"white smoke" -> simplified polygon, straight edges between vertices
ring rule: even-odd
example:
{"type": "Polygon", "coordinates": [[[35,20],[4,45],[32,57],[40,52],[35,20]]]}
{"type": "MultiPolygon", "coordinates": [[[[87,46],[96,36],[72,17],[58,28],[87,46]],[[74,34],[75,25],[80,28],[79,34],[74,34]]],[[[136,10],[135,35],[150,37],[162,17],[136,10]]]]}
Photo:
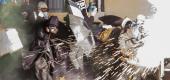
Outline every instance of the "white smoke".
{"type": "Polygon", "coordinates": [[[169,17],[170,19],[170,10],[169,12],[170,5],[169,0],[149,0],[150,3],[153,4],[153,7],[156,7],[156,13],[152,15],[153,16],[146,20],[144,27],[144,29],[148,32],[149,36],[147,36],[144,40],[144,46],[139,49],[138,52],[137,56],[139,59],[139,63],[141,66],[152,67],[156,67],[161,64],[160,63],[161,59],[165,58],[166,57],[170,57],[170,35],[169,37],[170,31],[170,25],[169,27],[170,22],[169,17]]]}

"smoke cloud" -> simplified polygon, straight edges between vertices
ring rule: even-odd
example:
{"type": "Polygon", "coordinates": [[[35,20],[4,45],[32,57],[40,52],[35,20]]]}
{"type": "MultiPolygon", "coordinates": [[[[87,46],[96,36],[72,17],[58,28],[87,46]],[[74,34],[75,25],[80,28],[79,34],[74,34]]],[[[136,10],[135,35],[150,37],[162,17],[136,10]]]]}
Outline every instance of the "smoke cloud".
{"type": "Polygon", "coordinates": [[[153,10],[156,10],[156,13],[149,17],[146,21],[144,27],[146,31],[149,36],[147,36],[144,40],[144,46],[139,49],[138,52],[137,56],[139,60],[139,65],[149,67],[155,67],[159,66],[161,60],[165,58],[166,57],[170,57],[170,37],[168,36],[170,33],[170,28],[169,24],[170,12],[168,8],[170,7],[169,2],[168,0],[148,0],[153,6],[153,10]]]}

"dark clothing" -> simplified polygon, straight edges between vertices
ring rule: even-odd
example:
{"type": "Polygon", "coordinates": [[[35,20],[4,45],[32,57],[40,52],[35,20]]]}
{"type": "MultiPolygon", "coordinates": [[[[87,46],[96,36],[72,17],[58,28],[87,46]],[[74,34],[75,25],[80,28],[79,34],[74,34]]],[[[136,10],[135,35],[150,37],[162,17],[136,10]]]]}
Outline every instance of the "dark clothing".
{"type": "Polygon", "coordinates": [[[111,15],[105,15],[107,16],[103,16],[98,19],[100,20],[105,24],[115,26],[113,27],[121,26],[121,24],[123,20],[123,18],[117,16],[111,15]]]}
{"type": "Polygon", "coordinates": [[[67,42],[68,39],[70,34],[73,34],[69,31],[71,30],[67,27],[61,22],[59,22],[59,26],[57,27],[58,31],[57,34],[50,34],[45,31],[45,27],[48,26],[48,21],[47,21],[42,24],[44,26],[42,27],[38,26],[36,30],[36,34],[35,39],[32,44],[29,51],[30,51],[24,58],[23,65],[25,69],[28,69],[35,68],[36,72],[36,73],[38,80],[51,80],[57,76],[61,76],[63,74],[65,74],[67,68],[69,64],[68,64],[70,60],[68,54],[70,50],[69,45],[67,42]],[[57,75],[60,74],[62,74],[61,75],[57,75]]]}
{"type": "Polygon", "coordinates": [[[91,29],[92,26],[94,22],[94,16],[90,16],[90,18],[87,14],[87,13],[86,9],[84,9],[81,11],[84,17],[84,21],[85,19],[84,23],[86,27],[86,28],[91,29]]]}

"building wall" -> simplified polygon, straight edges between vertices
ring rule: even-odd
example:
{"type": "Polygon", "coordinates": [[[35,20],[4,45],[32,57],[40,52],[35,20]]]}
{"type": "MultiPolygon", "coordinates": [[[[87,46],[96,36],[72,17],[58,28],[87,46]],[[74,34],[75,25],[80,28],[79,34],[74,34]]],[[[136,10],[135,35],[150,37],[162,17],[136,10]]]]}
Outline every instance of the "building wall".
{"type": "Polygon", "coordinates": [[[105,15],[117,15],[123,17],[127,16],[131,18],[134,18],[139,14],[149,15],[150,14],[150,10],[151,6],[147,1],[148,0],[105,0],[105,15]]]}
{"type": "MultiPolygon", "coordinates": [[[[116,15],[122,17],[126,17],[126,16],[130,18],[137,18],[135,17],[139,14],[143,14],[147,16],[148,15],[150,15],[151,11],[150,12],[151,6],[147,1],[148,0],[105,0],[105,10],[104,15],[116,15]]],[[[60,20],[64,21],[63,20],[63,17],[66,16],[67,13],[65,12],[63,13],[50,13],[50,14],[59,16],[60,20]]],[[[91,0],[86,0],[87,5],[88,3],[88,2],[91,0]]]]}
{"type": "MultiPolygon", "coordinates": [[[[64,17],[69,13],[65,12],[49,12],[49,15],[52,16],[58,16],[60,21],[64,22],[63,18],[64,20],[64,17]]],[[[86,0],[86,4],[89,5],[87,4],[91,1],[90,0],[86,0]]]]}

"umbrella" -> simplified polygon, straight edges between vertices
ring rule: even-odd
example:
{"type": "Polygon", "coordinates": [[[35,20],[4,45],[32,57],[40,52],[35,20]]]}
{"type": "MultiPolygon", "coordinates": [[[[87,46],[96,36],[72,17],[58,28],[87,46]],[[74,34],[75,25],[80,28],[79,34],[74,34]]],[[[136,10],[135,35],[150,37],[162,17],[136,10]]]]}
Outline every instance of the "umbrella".
{"type": "Polygon", "coordinates": [[[107,16],[103,16],[98,19],[100,20],[105,24],[115,26],[121,26],[122,21],[123,23],[123,18],[113,15],[105,15],[107,16]]]}

